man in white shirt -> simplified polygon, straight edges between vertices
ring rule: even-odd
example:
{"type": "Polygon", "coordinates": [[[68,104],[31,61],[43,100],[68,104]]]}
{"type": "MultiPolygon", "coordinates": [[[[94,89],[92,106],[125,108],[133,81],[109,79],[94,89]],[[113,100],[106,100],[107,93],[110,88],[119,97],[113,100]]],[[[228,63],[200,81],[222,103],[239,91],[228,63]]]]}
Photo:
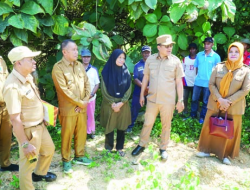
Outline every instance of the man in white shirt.
{"type": "Polygon", "coordinates": [[[87,108],[87,135],[91,137],[90,138],[94,139],[95,137],[95,120],[94,116],[95,112],[95,105],[96,93],[99,87],[100,80],[99,79],[99,74],[97,68],[93,67],[90,63],[91,57],[91,52],[87,49],[82,49],[81,52],[82,62],[86,72],[89,79],[90,84],[91,88],[91,94],[89,100],[89,102],[87,108]]]}

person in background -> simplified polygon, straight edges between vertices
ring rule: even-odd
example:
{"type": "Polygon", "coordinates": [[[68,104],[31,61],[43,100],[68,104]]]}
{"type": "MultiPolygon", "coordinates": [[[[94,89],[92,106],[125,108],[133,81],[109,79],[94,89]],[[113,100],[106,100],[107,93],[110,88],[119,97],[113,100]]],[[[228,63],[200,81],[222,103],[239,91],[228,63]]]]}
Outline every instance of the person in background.
{"type": "Polygon", "coordinates": [[[246,51],[249,49],[250,45],[250,40],[248,39],[242,39],[241,42],[244,48],[243,63],[249,66],[250,62],[250,52],[246,51]]]}
{"type": "Polygon", "coordinates": [[[73,160],[74,163],[84,165],[91,165],[92,160],[88,159],[84,154],[84,150],[86,142],[87,132],[87,107],[90,95],[90,85],[88,77],[82,64],[77,61],[78,55],[78,49],[76,43],[73,41],[68,39],[63,41],[61,46],[63,55],[62,59],[54,65],[52,72],[52,77],[56,90],[58,99],[59,111],[59,120],[62,127],[61,134],[62,139],[61,142],[61,150],[63,165],[63,173],[73,173],[71,162],[71,145],[73,134],[74,136],[74,140],[75,156],[73,160]]]}
{"type": "Polygon", "coordinates": [[[215,154],[224,164],[230,165],[231,163],[228,157],[232,158],[239,156],[240,144],[241,140],[242,120],[242,115],[244,115],[246,105],[245,102],[245,96],[249,93],[250,89],[250,71],[249,67],[243,64],[243,57],[244,49],[242,44],[238,42],[235,42],[229,45],[228,52],[228,60],[224,62],[218,64],[213,71],[209,83],[209,87],[211,94],[209,97],[208,105],[207,107],[208,109],[199,139],[198,150],[199,152],[195,156],[202,157],[209,157],[211,153],[215,154]],[[233,139],[228,139],[216,136],[210,135],[209,132],[209,120],[211,116],[216,116],[220,110],[221,113],[220,116],[224,116],[227,110],[227,118],[233,119],[234,127],[234,135],[233,139]]]}
{"type": "Polygon", "coordinates": [[[55,148],[54,144],[48,131],[43,121],[44,119],[44,111],[43,104],[36,86],[33,81],[33,78],[30,73],[36,70],[36,62],[33,58],[42,52],[32,52],[27,46],[20,46],[14,48],[9,52],[8,57],[14,66],[12,71],[6,80],[3,90],[3,95],[13,128],[13,132],[17,139],[19,146],[19,182],[21,190],[33,190],[35,189],[32,183],[32,179],[35,182],[42,181],[51,182],[56,180],[57,176],[53,173],[48,171],[51,163],[55,148]]]}
{"type": "Polygon", "coordinates": [[[5,62],[1,56],[0,57],[0,167],[1,167],[0,171],[17,171],[19,170],[19,166],[15,164],[11,164],[10,159],[11,140],[12,136],[12,125],[11,125],[8,112],[6,108],[6,104],[4,101],[2,91],[4,84],[5,81],[8,75],[8,70],[5,62]]]}
{"type": "Polygon", "coordinates": [[[116,150],[121,157],[125,156],[125,152],[123,151],[125,138],[125,131],[127,127],[131,122],[131,114],[128,100],[131,94],[131,87],[132,89],[131,81],[131,77],[126,65],[125,66],[126,54],[120,49],[115,49],[112,53],[109,59],[105,65],[102,72],[101,91],[103,96],[103,100],[101,105],[100,122],[101,126],[105,127],[105,149],[110,153],[114,146],[114,129],[117,129],[116,150]]]}
{"type": "MultiPolygon", "coordinates": [[[[142,58],[139,62],[135,65],[133,75],[134,73],[134,81],[135,85],[132,99],[131,110],[131,114],[132,122],[128,127],[126,131],[127,133],[131,133],[133,128],[139,112],[141,108],[140,101],[140,96],[142,81],[143,77],[143,73],[145,65],[145,63],[147,59],[151,54],[151,47],[146,45],[141,48],[142,58]]],[[[146,96],[148,92],[148,87],[145,91],[145,96],[146,96]]]]}
{"type": "Polygon", "coordinates": [[[212,49],[213,43],[213,39],[212,37],[208,37],[203,41],[204,45],[204,51],[198,53],[194,64],[194,67],[196,67],[198,71],[197,70],[197,75],[194,82],[193,92],[191,106],[191,111],[190,116],[193,118],[197,117],[197,113],[199,105],[199,101],[201,93],[203,94],[203,102],[201,110],[200,115],[199,123],[202,124],[204,121],[205,115],[206,115],[208,99],[210,94],[208,86],[209,81],[212,71],[212,70],[216,65],[217,63],[221,62],[220,56],[215,52],[212,49]]]}
{"type": "Polygon", "coordinates": [[[87,49],[83,49],[82,48],[81,53],[82,62],[86,72],[89,79],[91,89],[91,93],[89,98],[89,102],[87,108],[87,135],[91,137],[90,138],[94,139],[95,137],[95,116],[94,118],[95,112],[95,107],[96,93],[99,87],[100,79],[99,81],[99,76],[97,68],[96,68],[90,64],[91,58],[91,52],[87,49]]]}
{"type": "Polygon", "coordinates": [[[149,82],[149,87],[147,99],[147,103],[144,124],[140,135],[140,139],[139,144],[132,152],[132,156],[136,156],[140,154],[145,148],[148,142],[153,125],[158,114],[160,112],[162,127],[161,140],[159,148],[162,160],[167,160],[168,156],[166,150],[170,139],[171,123],[175,106],[179,113],[183,112],[184,107],[183,100],[183,87],[182,78],[184,75],[183,68],[181,62],[177,57],[172,54],[173,44],[176,43],[172,41],[172,35],[161,35],[156,39],[157,43],[158,53],[151,55],[147,60],[145,66],[140,96],[140,103],[142,107],[145,101],[144,94],[149,82]],[[177,103],[175,103],[176,97],[176,90],[178,99],[177,103]]]}
{"type": "Polygon", "coordinates": [[[184,95],[184,114],[187,114],[188,112],[187,106],[188,104],[189,95],[191,95],[191,100],[192,98],[194,82],[195,78],[197,74],[197,70],[195,66],[194,68],[194,63],[196,58],[197,50],[197,46],[195,43],[191,43],[188,48],[190,53],[189,52],[189,56],[184,57],[183,60],[183,66],[185,77],[183,77],[184,95]]]}

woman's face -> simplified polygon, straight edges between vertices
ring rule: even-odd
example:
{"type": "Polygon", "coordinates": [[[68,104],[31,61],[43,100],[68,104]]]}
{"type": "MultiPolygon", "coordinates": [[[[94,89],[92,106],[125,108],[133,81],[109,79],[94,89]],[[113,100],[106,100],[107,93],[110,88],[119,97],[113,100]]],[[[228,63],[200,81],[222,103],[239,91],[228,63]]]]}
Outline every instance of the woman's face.
{"type": "Polygon", "coordinates": [[[229,51],[228,56],[229,60],[234,62],[238,60],[240,56],[240,53],[237,47],[231,47],[229,51]]]}
{"type": "Polygon", "coordinates": [[[125,55],[123,53],[119,55],[119,56],[116,60],[116,65],[121,67],[121,65],[122,67],[125,62],[125,55]]]}

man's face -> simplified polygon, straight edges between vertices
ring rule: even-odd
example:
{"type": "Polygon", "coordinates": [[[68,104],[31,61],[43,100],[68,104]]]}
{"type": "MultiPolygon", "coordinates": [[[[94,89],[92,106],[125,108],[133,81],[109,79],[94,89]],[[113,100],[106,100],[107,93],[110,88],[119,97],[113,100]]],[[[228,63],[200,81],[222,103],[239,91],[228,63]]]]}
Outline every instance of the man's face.
{"type": "Polygon", "coordinates": [[[83,64],[88,65],[90,63],[91,57],[92,56],[82,56],[82,62],[83,64]]]}
{"type": "Polygon", "coordinates": [[[18,62],[20,62],[20,66],[23,72],[27,74],[31,74],[30,73],[35,71],[36,69],[36,61],[32,58],[34,57],[30,57],[28,58],[23,58],[23,59],[18,62]]]}
{"type": "Polygon", "coordinates": [[[76,61],[78,57],[78,49],[76,44],[72,42],[69,42],[66,47],[62,50],[63,54],[64,57],[70,62],[76,61]]]}
{"type": "Polygon", "coordinates": [[[242,43],[243,47],[244,47],[244,51],[246,51],[249,47],[249,45],[245,43],[242,43]]]}
{"type": "Polygon", "coordinates": [[[190,55],[196,55],[197,51],[197,49],[193,47],[192,47],[189,49],[190,55]]]}
{"type": "Polygon", "coordinates": [[[205,51],[210,51],[212,49],[213,43],[209,42],[204,42],[204,47],[205,51]]]}
{"type": "Polygon", "coordinates": [[[173,44],[168,44],[170,45],[158,45],[157,48],[161,56],[170,56],[172,52],[173,46],[173,44]]]}
{"type": "Polygon", "coordinates": [[[143,61],[144,60],[145,62],[150,55],[151,55],[151,51],[146,51],[148,50],[142,52],[143,61]]]}

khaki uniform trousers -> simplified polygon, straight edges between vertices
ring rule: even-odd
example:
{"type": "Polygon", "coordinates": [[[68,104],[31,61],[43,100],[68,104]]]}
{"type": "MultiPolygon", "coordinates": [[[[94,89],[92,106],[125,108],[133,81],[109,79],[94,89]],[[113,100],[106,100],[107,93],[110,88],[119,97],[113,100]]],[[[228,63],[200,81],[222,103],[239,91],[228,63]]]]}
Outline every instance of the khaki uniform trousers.
{"type": "Polygon", "coordinates": [[[3,167],[7,167],[11,164],[10,161],[10,152],[11,146],[12,130],[12,126],[10,122],[9,115],[6,108],[5,103],[4,103],[2,107],[0,104],[0,166],[3,167]]]}
{"type": "Polygon", "coordinates": [[[166,150],[167,146],[169,142],[170,136],[171,126],[171,122],[173,115],[173,113],[175,106],[163,104],[156,104],[149,101],[148,100],[147,104],[144,123],[140,136],[140,140],[139,145],[143,147],[145,147],[147,144],[149,140],[150,134],[156,118],[159,112],[160,112],[161,121],[162,127],[161,139],[160,148],[162,150],[166,150]]]}
{"type": "Polygon", "coordinates": [[[60,116],[59,118],[62,128],[61,134],[62,142],[61,151],[62,157],[62,161],[67,162],[71,161],[71,148],[72,138],[74,134],[74,142],[75,156],[76,158],[85,156],[84,155],[84,148],[86,143],[87,131],[87,118],[86,109],[84,113],[80,113],[74,116],[60,116]]]}
{"type": "Polygon", "coordinates": [[[49,169],[51,162],[55,149],[55,147],[50,135],[45,125],[43,123],[33,127],[25,128],[24,131],[29,141],[29,143],[36,147],[36,153],[38,160],[37,162],[31,163],[29,161],[25,156],[23,150],[19,142],[19,152],[20,156],[19,165],[19,177],[20,189],[23,190],[33,190],[35,189],[32,183],[32,175],[33,169],[35,174],[40,175],[46,175],[49,169]]]}

